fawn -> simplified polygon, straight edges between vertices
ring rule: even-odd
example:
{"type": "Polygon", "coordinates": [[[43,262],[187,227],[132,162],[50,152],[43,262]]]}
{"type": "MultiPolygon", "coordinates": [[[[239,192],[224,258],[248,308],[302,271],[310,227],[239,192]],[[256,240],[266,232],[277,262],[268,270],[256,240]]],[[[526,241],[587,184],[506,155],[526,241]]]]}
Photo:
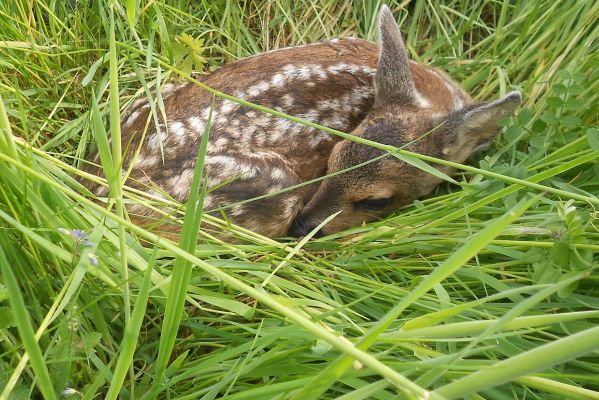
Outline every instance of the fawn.
{"type": "MultiPolygon", "coordinates": [[[[241,99],[377,142],[399,147],[425,135],[409,146],[408,150],[462,163],[473,152],[490,144],[498,130],[498,120],[512,113],[521,102],[521,93],[513,92],[494,102],[475,104],[467,93],[442,71],[409,61],[398,27],[390,10],[384,5],[379,14],[379,45],[361,39],[345,38],[263,53],[228,64],[200,79],[206,85],[241,99]]],[[[209,190],[204,203],[205,211],[267,194],[359,164],[383,154],[379,150],[331,135],[218,97],[212,109],[212,123],[205,160],[205,169],[209,190]]],[[[392,157],[385,157],[362,167],[316,183],[256,201],[235,205],[224,211],[233,223],[270,237],[306,235],[332,213],[343,211],[317,233],[321,235],[380,218],[428,193],[440,182],[438,178],[392,157]]],[[[167,121],[160,114],[153,118],[147,98],[135,102],[122,122],[124,169],[134,164],[126,185],[152,193],[165,193],[182,203],[187,200],[199,146],[212,105],[212,95],[195,85],[188,83],[177,86],[164,84],[161,91],[167,121]]],[[[155,217],[152,212],[140,205],[130,205],[129,212],[145,219],[155,217]]],[[[107,195],[107,187],[89,185],[97,196],[107,195]]]]}

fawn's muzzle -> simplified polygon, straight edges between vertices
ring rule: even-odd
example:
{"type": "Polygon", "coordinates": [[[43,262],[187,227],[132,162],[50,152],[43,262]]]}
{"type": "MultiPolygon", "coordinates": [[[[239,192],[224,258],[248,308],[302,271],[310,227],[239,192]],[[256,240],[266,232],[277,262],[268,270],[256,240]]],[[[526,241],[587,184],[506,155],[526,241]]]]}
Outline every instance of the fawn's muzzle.
{"type": "MultiPolygon", "coordinates": [[[[297,217],[293,222],[289,230],[289,235],[295,237],[301,237],[305,236],[313,230],[318,225],[313,225],[308,223],[302,217],[297,217]]],[[[316,238],[324,236],[324,232],[320,228],[314,235],[316,238]]]]}

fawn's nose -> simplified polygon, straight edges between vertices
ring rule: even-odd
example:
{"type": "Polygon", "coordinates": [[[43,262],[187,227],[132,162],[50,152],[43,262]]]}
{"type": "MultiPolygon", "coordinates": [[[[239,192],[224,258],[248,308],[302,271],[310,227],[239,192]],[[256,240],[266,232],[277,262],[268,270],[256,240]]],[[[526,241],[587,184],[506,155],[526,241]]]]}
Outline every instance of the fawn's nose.
{"type": "MultiPolygon", "coordinates": [[[[301,217],[297,217],[293,222],[289,230],[289,235],[295,237],[301,237],[305,236],[313,230],[317,225],[308,223],[303,219],[301,217]]],[[[324,236],[324,232],[320,228],[314,235],[313,237],[320,237],[324,236]]]]}

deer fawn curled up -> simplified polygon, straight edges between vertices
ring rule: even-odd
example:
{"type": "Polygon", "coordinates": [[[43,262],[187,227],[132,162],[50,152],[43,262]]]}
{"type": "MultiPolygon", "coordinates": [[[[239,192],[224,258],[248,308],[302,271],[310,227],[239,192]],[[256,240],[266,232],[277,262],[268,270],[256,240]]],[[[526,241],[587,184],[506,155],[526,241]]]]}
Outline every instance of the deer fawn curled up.
{"type": "MultiPolygon", "coordinates": [[[[498,120],[512,113],[522,100],[519,92],[511,92],[499,100],[476,104],[464,90],[441,71],[409,61],[398,27],[389,9],[384,5],[379,16],[379,45],[363,40],[348,38],[272,51],[233,62],[199,79],[207,86],[245,100],[310,121],[374,141],[399,147],[413,141],[408,150],[456,162],[463,162],[473,152],[489,144],[498,130],[498,120]]],[[[338,137],[217,97],[212,110],[212,123],[204,165],[209,189],[204,205],[206,211],[270,193],[362,163],[383,154],[380,150],[338,137]]],[[[385,157],[364,166],[308,186],[225,209],[227,216],[233,223],[270,237],[305,235],[333,213],[342,211],[318,233],[326,234],[380,218],[428,193],[440,182],[438,178],[409,165],[394,157],[385,157]]],[[[165,193],[182,203],[187,200],[200,143],[212,105],[212,95],[194,84],[164,85],[162,91],[166,121],[159,115],[155,124],[147,99],[134,103],[122,122],[123,169],[127,170],[134,163],[126,185],[152,193],[165,193]]],[[[129,205],[129,212],[143,219],[156,217],[151,211],[140,205],[129,205]]],[[[88,184],[97,196],[106,196],[107,187],[88,184]]]]}

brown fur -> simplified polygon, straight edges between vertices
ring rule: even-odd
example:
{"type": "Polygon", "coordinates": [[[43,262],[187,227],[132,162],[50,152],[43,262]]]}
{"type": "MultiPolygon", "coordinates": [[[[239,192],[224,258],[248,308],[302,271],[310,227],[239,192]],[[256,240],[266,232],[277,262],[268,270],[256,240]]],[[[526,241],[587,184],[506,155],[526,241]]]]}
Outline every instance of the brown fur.
{"type": "MultiPolygon", "coordinates": [[[[474,110],[469,96],[443,73],[430,67],[409,62],[395,22],[387,8],[382,9],[380,22],[381,46],[360,39],[342,39],[264,53],[226,65],[200,80],[215,89],[266,107],[383,143],[399,146],[419,137],[441,122],[460,130],[464,121],[451,122],[453,117],[474,110]]],[[[213,120],[205,162],[210,187],[219,187],[206,197],[207,211],[279,190],[367,160],[380,154],[377,150],[351,142],[218,98],[213,109],[213,120]]],[[[303,235],[332,213],[339,210],[344,210],[323,232],[331,232],[365,221],[373,220],[429,192],[438,182],[423,172],[388,158],[324,182],[265,199],[227,208],[225,212],[232,222],[270,237],[284,236],[301,210],[292,230],[292,234],[303,235]],[[392,198],[383,211],[359,210],[352,204],[366,199],[384,196],[392,198]]],[[[147,99],[136,102],[122,121],[125,170],[132,169],[126,185],[153,193],[165,193],[181,202],[186,202],[201,139],[212,100],[211,95],[193,84],[186,84],[162,89],[167,121],[158,113],[152,115],[147,99]]],[[[412,146],[410,150],[461,161],[476,147],[472,137],[458,145],[455,132],[445,129],[412,146]]],[[[144,207],[133,205],[128,210],[146,220],[156,216],[144,207]]],[[[105,188],[87,184],[99,196],[107,195],[105,188]]],[[[496,126],[491,118],[476,123],[496,126]]],[[[484,138],[492,137],[496,129],[484,138]]]]}

